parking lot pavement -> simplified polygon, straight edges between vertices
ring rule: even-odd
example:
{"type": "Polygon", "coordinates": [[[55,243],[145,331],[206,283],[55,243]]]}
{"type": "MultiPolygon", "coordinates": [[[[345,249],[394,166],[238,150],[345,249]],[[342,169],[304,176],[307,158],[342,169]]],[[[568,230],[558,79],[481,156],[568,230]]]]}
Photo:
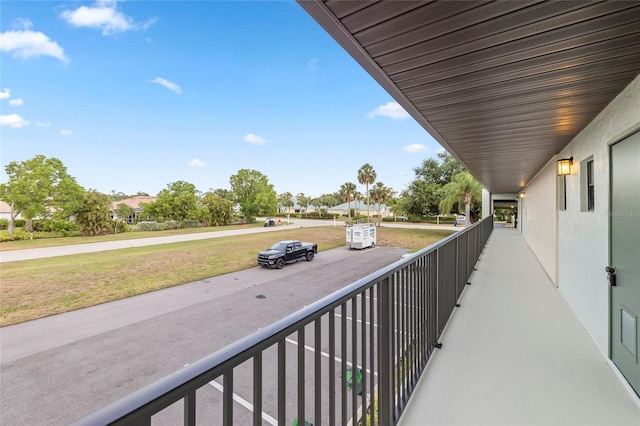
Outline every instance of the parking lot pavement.
{"type": "MultiPolygon", "coordinates": [[[[318,300],[399,259],[406,250],[388,247],[363,250],[349,250],[343,247],[321,252],[312,262],[302,261],[291,264],[280,270],[257,267],[127,299],[0,329],[2,387],[13,391],[2,393],[2,424],[66,424],[192,363],[318,300]]],[[[242,387],[249,384],[248,380],[233,391],[250,403],[252,394],[242,387]]],[[[219,397],[221,392],[211,385],[202,391],[204,395],[219,397]]],[[[265,402],[263,411],[273,417],[273,412],[265,402]]],[[[275,379],[266,376],[270,370],[265,369],[265,383],[275,379]]],[[[289,343],[293,349],[297,340],[294,335],[289,343]]],[[[305,349],[306,356],[313,358],[313,353],[305,349]]],[[[251,413],[245,407],[237,413],[251,413]]]]}

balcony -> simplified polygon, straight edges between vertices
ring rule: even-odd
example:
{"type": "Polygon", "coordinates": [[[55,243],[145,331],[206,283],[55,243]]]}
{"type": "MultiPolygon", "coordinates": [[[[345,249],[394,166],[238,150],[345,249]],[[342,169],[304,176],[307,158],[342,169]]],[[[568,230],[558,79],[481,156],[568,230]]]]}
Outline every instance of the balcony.
{"type": "Polygon", "coordinates": [[[513,229],[494,229],[471,279],[472,283],[460,300],[461,307],[455,310],[441,339],[442,348],[433,355],[398,425],[490,424],[495,425],[536,424],[543,425],[640,425],[640,401],[595,344],[559,291],[552,283],[518,231],[513,229]]]}
{"type": "Polygon", "coordinates": [[[470,424],[639,424],[640,403],[595,345],[545,273],[516,229],[492,229],[491,217],[475,225],[351,285],[306,308],[134,394],[78,421],[77,424],[287,424],[330,424],[380,424],[385,425],[470,424]],[[213,396],[205,391],[210,385],[221,391],[213,396]]]}

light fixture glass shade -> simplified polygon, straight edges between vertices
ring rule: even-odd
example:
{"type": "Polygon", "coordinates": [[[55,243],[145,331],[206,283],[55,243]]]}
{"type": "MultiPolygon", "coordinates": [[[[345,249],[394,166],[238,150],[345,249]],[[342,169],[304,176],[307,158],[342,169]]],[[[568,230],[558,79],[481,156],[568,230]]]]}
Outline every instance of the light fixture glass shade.
{"type": "Polygon", "coordinates": [[[572,158],[568,159],[561,159],[557,161],[557,174],[560,176],[564,176],[571,175],[571,172],[572,158]]]}

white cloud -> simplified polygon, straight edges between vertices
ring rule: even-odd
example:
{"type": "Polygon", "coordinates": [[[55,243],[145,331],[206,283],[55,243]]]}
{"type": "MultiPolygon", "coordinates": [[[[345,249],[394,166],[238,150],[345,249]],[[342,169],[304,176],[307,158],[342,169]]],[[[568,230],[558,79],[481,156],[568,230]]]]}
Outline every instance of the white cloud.
{"type": "Polygon", "coordinates": [[[10,105],[15,106],[19,106],[23,105],[24,102],[23,101],[21,98],[17,98],[15,99],[11,99],[8,101],[10,105]]]}
{"type": "Polygon", "coordinates": [[[414,153],[427,152],[428,148],[424,145],[422,144],[411,144],[404,147],[403,150],[409,153],[414,153]]]}
{"type": "Polygon", "coordinates": [[[377,107],[372,111],[368,113],[367,118],[373,119],[377,116],[380,116],[390,118],[394,120],[401,120],[409,118],[411,116],[396,102],[388,102],[387,104],[381,105],[377,107]]]}
{"type": "Polygon", "coordinates": [[[61,135],[64,136],[68,136],[72,135],[73,132],[71,130],[65,129],[61,129],[60,132],[61,135]]]}
{"type": "Polygon", "coordinates": [[[202,168],[206,166],[206,163],[205,163],[198,158],[196,158],[192,160],[187,164],[190,166],[198,168],[202,168]]]}
{"type": "Polygon", "coordinates": [[[97,1],[94,6],[81,6],[74,10],[67,10],[61,13],[60,17],[75,27],[85,27],[99,29],[105,36],[127,31],[145,29],[156,22],[157,18],[152,18],[144,22],[137,22],[131,17],[117,10],[117,2],[112,0],[106,1],[97,1]]]}
{"type": "Polygon", "coordinates": [[[46,123],[37,121],[35,122],[36,126],[41,127],[50,127],[50,123],[46,123]]]}
{"type": "Polygon", "coordinates": [[[32,28],[33,27],[33,23],[28,19],[22,18],[17,18],[19,19],[15,19],[12,23],[12,28],[20,30],[28,30],[32,28]]]}
{"type": "Polygon", "coordinates": [[[157,77],[149,82],[161,85],[173,91],[178,94],[182,93],[180,86],[163,78],[157,77]]]}
{"type": "Polygon", "coordinates": [[[246,142],[253,144],[263,144],[267,142],[267,140],[263,138],[264,137],[251,133],[246,134],[243,139],[246,142]]]}
{"type": "Polygon", "coordinates": [[[6,99],[10,97],[10,89],[6,88],[1,92],[0,93],[0,99],[6,99]]]}
{"type": "Polygon", "coordinates": [[[9,115],[0,115],[0,125],[7,126],[14,128],[21,128],[26,126],[30,124],[30,123],[20,116],[16,114],[11,114],[9,115]]]}
{"type": "Polygon", "coordinates": [[[43,56],[51,56],[65,62],[67,59],[64,54],[64,50],[56,42],[51,40],[44,33],[27,30],[13,30],[0,33],[0,50],[6,52],[13,52],[13,57],[27,59],[29,58],[43,56]]]}

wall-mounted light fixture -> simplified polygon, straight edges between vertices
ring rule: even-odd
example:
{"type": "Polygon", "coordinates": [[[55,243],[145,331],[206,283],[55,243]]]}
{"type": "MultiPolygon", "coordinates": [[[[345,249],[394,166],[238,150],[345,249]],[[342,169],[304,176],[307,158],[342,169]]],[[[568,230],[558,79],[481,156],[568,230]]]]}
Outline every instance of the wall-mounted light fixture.
{"type": "Polygon", "coordinates": [[[557,172],[558,176],[564,176],[571,175],[571,166],[573,162],[573,157],[566,159],[559,159],[557,162],[557,172]]]}
{"type": "Polygon", "coordinates": [[[526,197],[526,193],[524,192],[520,192],[519,194],[519,198],[524,198],[526,197]]]}

